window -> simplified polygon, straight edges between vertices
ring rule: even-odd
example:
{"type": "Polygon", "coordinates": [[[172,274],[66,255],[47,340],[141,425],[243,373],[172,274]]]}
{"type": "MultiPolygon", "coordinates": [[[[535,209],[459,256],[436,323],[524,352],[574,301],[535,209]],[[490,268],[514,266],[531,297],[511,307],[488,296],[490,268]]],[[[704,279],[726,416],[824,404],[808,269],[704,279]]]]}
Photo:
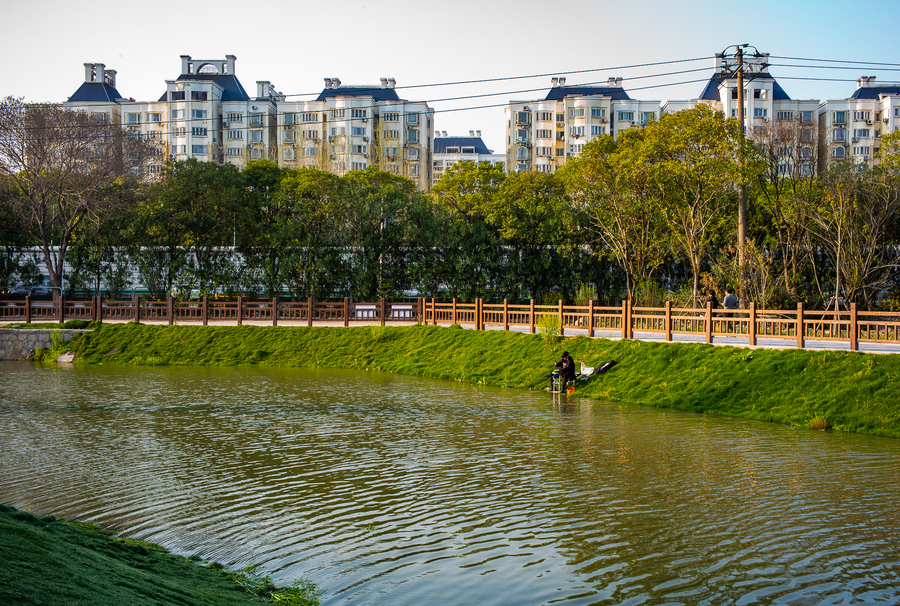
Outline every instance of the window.
{"type": "Polygon", "coordinates": [[[520,147],[516,149],[516,160],[528,160],[528,149],[525,147],[520,147]]]}
{"type": "Polygon", "coordinates": [[[160,122],[161,120],[161,114],[159,113],[148,113],[147,116],[147,122],[160,122]]]}
{"type": "Polygon", "coordinates": [[[306,157],[314,157],[316,154],[316,148],[314,147],[303,147],[303,152],[306,157]]]}
{"type": "Polygon", "coordinates": [[[805,111],[801,112],[801,121],[805,123],[812,123],[813,121],[813,112],[811,111],[805,111]]]}
{"type": "Polygon", "coordinates": [[[208,114],[207,110],[193,109],[191,112],[191,119],[206,119],[208,114]]]}
{"type": "Polygon", "coordinates": [[[185,110],[183,109],[175,109],[171,110],[171,119],[173,120],[184,119],[185,115],[185,110]]]}
{"type": "Polygon", "coordinates": [[[243,140],[243,130],[229,130],[227,136],[228,140],[243,140]]]}
{"type": "Polygon", "coordinates": [[[537,121],[553,121],[554,116],[552,112],[546,111],[537,112],[537,121]]]}
{"type": "Polygon", "coordinates": [[[591,118],[606,118],[606,108],[591,108],[591,118]]]}
{"type": "Polygon", "coordinates": [[[812,149],[808,146],[803,146],[800,150],[800,155],[801,159],[807,160],[811,158],[812,156],[812,149]]]}
{"type": "Polygon", "coordinates": [[[367,118],[367,110],[365,109],[351,109],[351,117],[354,118],[367,118]]]}
{"type": "Polygon", "coordinates": [[[419,160],[419,152],[418,148],[410,148],[408,151],[408,160],[415,161],[419,160]]]}
{"type": "Polygon", "coordinates": [[[295,124],[295,113],[284,113],[282,121],[285,126],[291,126],[295,124]]]}
{"type": "Polygon", "coordinates": [[[833,135],[832,140],[835,142],[842,142],[846,140],[846,130],[842,128],[835,128],[833,131],[833,135]]]}
{"type": "Polygon", "coordinates": [[[192,149],[191,147],[192,154],[207,154],[207,145],[192,145],[192,149]]]}
{"type": "Polygon", "coordinates": [[[173,101],[181,101],[185,100],[185,92],[183,91],[174,91],[170,93],[170,100],[173,101]]]}
{"type": "Polygon", "coordinates": [[[853,121],[863,121],[871,119],[871,111],[853,111],[853,121]]]}
{"type": "Polygon", "coordinates": [[[254,148],[250,150],[250,156],[251,160],[256,160],[261,158],[261,152],[258,148],[254,148]]]}
{"type": "Polygon", "coordinates": [[[583,118],[585,115],[585,108],[582,107],[578,108],[569,108],[569,118],[583,118]]]}
{"type": "Polygon", "coordinates": [[[556,121],[559,122],[564,122],[565,120],[565,114],[563,113],[557,113],[556,116],[556,121]]]}
{"type": "Polygon", "coordinates": [[[527,142],[529,133],[527,129],[519,129],[515,132],[517,133],[516,138],[516,142],[527,142]]]}
{"type": "Polygon", "coordinates": [[[367,147],[364,143],[360,145],[355,145],[351,147],[351,153],[358,154],[367,154],[367,147]]]}
{"type": "Polygon", "coordinates": [[[250,122],[249,122],[251,126],[263,126],[263,115],[260,113],[251,113],[250,116],[250,122]]]}
{"type": "Polygon", "coordinates": [[[634,120],[634,112],[630,111],[619,111],[618,114],[618,121],[633,122],[634,120]]]}
{"type": "Polygon", "coordinates": [[[407,124],[410,125],[418,125],[419,123],[419,114],[417,113],[412,113],[407,115],[407,124]]]}
{"type": "Polygon", "coordinates": [[[782,121],[787,120],[793,120],[793,111],[777,111],[776,114],[776,120],[782,121]]]}
{"type": "Polygon", "coordinates": [[[847,111],[833,111],[833,117],[832,122],[835,124],[846,124],[846,119],[847,111]]]}
{"type": "Polygon", "coordinates": [[[109,120],[109,114],[105,113],[92,113],[91,116],[94,119],[103,123],[107,123],[109,120]]]}
{"type": "Polygon", "coordinates": [[[366,128],[364,127],[351,127],[351,136],[366,136],[366,128]]]}
{"type": "Polygon", "coordinates": [[[895,107],[894,110],[894,114],[893,112],[894,117],[896,117],[900,118],[900,107],[895,107]]]}
{"type": "Polygon", "coordinates": [[[141,119],[141,113],[126,113],[126,123],[130,125],[139,125],[141,122],[140,117],[141,119]]]}
{"type": "Polygon", "coordinates": [[[243,114],[237,113],[228,113],[226,116],[226,122],[243,122],[243,114]]]}
{"type": "Polygon", "coordinates": [[[384,139],[388,139],[395,140],[399,139],[400,133],[399,129],[388,129],[384,131],[384,139]]]}
{"type": "Polygon", "coordinates": [[[853,148],[853,156],[869,157],[870,147],[868,146],[857,146],[853,148]]]}
{"type": "Polygon", "coordinates": [[[419,167],[418,163],[413,165],[409,166],[409,175],[414,177],[418,177],[419,175],[419,167]]]}
{"type": "Polygon", "coordinates": [[[284,160],[294,160],[295,156],[293,148],[288,147],[283,150],[283,156],[284,160]]]}
{"type": "Polygon", "coordinates": [[[538,129],[536,132],[536,138],[541,139],[553,139],[553,131],[549,129],[538,129]]]}
{"type": "Polygon", "coordinates": [[[301,122],[318,122],[318,112],[305,112],[301,114],[301,122]]]}
{"type": "Polygon", "coordinates": [[[556,156],[558,157],[562,157],[565,155],[565,151],[564,148],[560,147],[561,148],[556,148],[556,156]]]}
{"type": "Polygon", "coordinates": [[[346,134],[346,128],[344,127],[332,127],[331,130],[331,136],[345,136],[346,134]]]}
{"type": "Polygon", "coordinates": [[[753,89],[753,99],[760,99],[764,100],[768,98],[768,89],[753,89]]]}
{"type": "Polygon", "coordinates": [[[203,127],[194,127],[190,130],[192,130],[192,136],[198,136],[203,137],[207,136],[208,130],[207,128],[203,127]]]}
{"type": "Polygon", "coordinates": [[[519,163],[516,167],[516,171],[519,172],[527,172],[528,168],[528,165],[523,163],[519,163]]]}
{"type": "Polygon", "coordinates": [[[290,143],[294,141],[294,132],[292,127],[285,127],[283,130],[283,142],[290,143]]]}
{"type": "Polygon", "coordinates": [[[406,138],[409,143],[419,143],[419,131],[415,129],[408,129],[406,138]]]}
{"type": "Polygon", "coordinates": [[[184,145],[173,145],[172,148],[172,152],[177,155],[182,155],[186,153],[186,146],[184,145]]]}
{"type": "Polygon", "coordinates": [[[853,137],[856,138],[869,137],[871,132],[870,129],[854,129],[853,132],[853,137]]]}
{"type": "Polygon", "coordinates": [[[263,131],[259,130],[251,130],[250,133],[250,143],[261,143],[263,139],[263,131]]]}
{"type": "Polygon", "coordinates": [[[757,118],[766,118],[767,116],[767,108],[761,108],[758,107],[754,108],[754,117],[757,118]]]}
{"type": "Polygon", "coordinates": [[[518,125],[528,125],[530,122],[530,113],[523,111],[515,112],[515,123],[518,125]]]}
{"type": "Polygon", "coordinates": [[[536,156],[543,156],[548,157],[552,156],[553,148],[548,146],[540,146],[536,148],[536,156]]]}
{"type": "Polygon", "coordinates": [[[330,113],[331,120],[332,119],[343,119],[345,116],[345,110],[343,109],[332,109],[330,113]]]}
{"type": "Polygon", "coordinates": [[[179,137],[184,137],[186,134],[186,128],[184,127],[176,127],[171,130],[171,131],[174,136],[179,137]]]}
{"type": "Polygon", "coordinates": [[[399,122],[399,113],[390,112],[383,114],[383,120],[386,122],[399,122]]]}
{"type": "Polygon", "coordinates": [[[584,126],[570,126],[570,136],[575,137],[584,137],[584,126]]]}
{"type": "Polygon", "coordinates": [[[367,164],[366,162],[352,162],[351,165],[351,170],[357,171],[359,170],[363,170],[366,168],[367,164]]]}
{"type": "Polygon", "coordinates": [[[656,119],[656,112],[643,112],[641,115],[641,121],[643,125],[651,121],[656,119]]]}
{"type": "Polygon", "coordinates": [[[570,154],[576,154],[581,153],[581,152],[583,148],[583,144],[570,144],[570,154]]]}
{"type": "Polygon", "coordinates": [[[475,152],[475,148],[473,147],[462,147],[461,152],[461,153],[466,154],[474,154],[475,152]]]}
{"type": "Polygon", "coordinates": [[[591,136],[601,136],[606,134],[606,127],[604,126],[593,125],[591,128],[591,136]]]}
{"type": "Polygon", "coordinates": [[[208,92],[204,91],[191,91],[191,100],[196,101],[208,101],[208,92]]]}
{"type": "Polygon", "coordinates": [[[563,130],[558,130],[556,134],[556,139],[559,140],[564,140],[565,138],[565,131],[563,130]]]}
{"type": "Polygon", "coordinates": [[[226,152],[227,156],[232,157],[238,157],[242,155],[242,148],[238,147],[228,147],[226,152]]]}
{"type": "Polygon", "coordinates": [[[302,138],[309,140],[318,140],[318,130],[303,130],[302,133],[302,138]]]}
{"type": "Polygon", "coordinates": [[[457,146],[453,146],[451,147],[447,147],[445,153],[452,154],[456,154],[460,152],[460,148],[457,146]]]}

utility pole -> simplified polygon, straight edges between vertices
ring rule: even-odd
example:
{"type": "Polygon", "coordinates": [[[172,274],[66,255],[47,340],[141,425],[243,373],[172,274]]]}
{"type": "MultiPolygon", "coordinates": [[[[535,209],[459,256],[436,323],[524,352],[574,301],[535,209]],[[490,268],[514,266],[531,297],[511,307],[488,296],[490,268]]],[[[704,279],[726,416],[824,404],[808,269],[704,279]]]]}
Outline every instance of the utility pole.
{"type": "Polygon", "coordinates": [[[741,280],[740,291],[740,306],[745,305],[745,289],[743,284],[745,263],[745,252],[747,225],[747,199],[746,188],[743,182],[743,150],[745,135],[744,75],[743,46],[738,44],[736,53],[737,61],[738,114],[741,129],[740,154],[739,160],[741,168],[741,182],[738,186],[738,222],[737,231],[739,262],[741,280]]]}

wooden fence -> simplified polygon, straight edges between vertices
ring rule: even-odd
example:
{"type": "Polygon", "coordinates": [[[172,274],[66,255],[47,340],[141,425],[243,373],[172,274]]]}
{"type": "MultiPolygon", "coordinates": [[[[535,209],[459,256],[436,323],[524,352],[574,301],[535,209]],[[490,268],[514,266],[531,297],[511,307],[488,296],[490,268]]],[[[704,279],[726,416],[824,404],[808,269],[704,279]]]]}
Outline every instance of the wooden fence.
{"type": "Polygon", "coordinates": [[[861,312],[854,303],[847,311],[808,311],[801,302],[795,310],[758,310],[753,302],[746,309],[676,308],[669,301],[663,308],[635,307],[629,301],[613,307],[598,306],[591,302],[585,306],[545,305],[514,305],[507,302],[491,304],[479,299],[473,303],[445,302],[422,299],[411,302],[353,302],[348,299],[336,302],[300,301],[245,301],[241,298],[228,301],[203,299],[199,301],[146,301],[136,298],[125,301],[109,301],[96,296],[89,301],[33,301],[27,296],[24,301],[0,301],[0,322],[64,322],[69,319],[139,321],[204,324],[226,322],[240,325],[246,322],[313,326],[315,322],[348,325],[354,322],[380,323],[395,322],[472,325],[477,331],[496,326],[505,330],[524,328],[535,334],[544,317],[564,336],[567,330],[592,337],[598,332],[618,334],[624,339],[633,339],[636,333],[663,335],[666,341],[672,341],[675,334],[703,336],[708,344],[716,337],[742,337],[755,346],[759,338],[776,339],[794,342],[798,348],[804,348],[806,340],[848,342],[851,350],[858,350],[860,342],[900,344],[900,312],[861,312]]]}

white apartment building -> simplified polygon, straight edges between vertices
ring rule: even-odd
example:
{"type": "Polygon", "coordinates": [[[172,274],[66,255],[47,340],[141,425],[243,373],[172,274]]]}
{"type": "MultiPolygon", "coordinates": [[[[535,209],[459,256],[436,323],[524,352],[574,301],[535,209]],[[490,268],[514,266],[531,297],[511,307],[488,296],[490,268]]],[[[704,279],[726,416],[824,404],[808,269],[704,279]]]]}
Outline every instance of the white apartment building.
{"type": "Polygon", "coordinates": [[[136,101],[132,98],[123,98],[115,88],[115,71],[106,69],[104,64],[85,64],[85,81],[64,105],[68,107],[88,111],[95,115],[104,115],[127,130],[160,142],[161,161],[150,170],[160,171],[166,159],[181,160],[195,158],[202,161],[227,162],[241,166],[250,160],[262,158],[275,159],[276,103],[283,98],[267,81],[257,81],[257,97],[249,97],[235,74],[235,56],[227,55],[225,59],[195,60],[185,54],[181,59],[181,74],[174,80],[166,81],[166,92],[157,101],[136,101]]]}
{"type": "Polygon", "coordinates": [[[487,148],[482,139],[481,130],[469,132],[468,136],[448,136],[446,131],[435,133],[434,141],[432,178],[434,184],[438,181],[445,170],[460,161],[470,161],[476,164],[483,162],[488,162],[493,165],[499,165],[505,168],[506,160],[506,154],[496,154],[491,150],[487,148]]]}
{"type": "Polygon", "coordinates": [[[277,147],[279,165],[294,167],[312,167],[342,175],[348,171],[375,166],[384,171],[410,178],[424,191],[430,190],[432,172],[433,110],[424,102],[410,102],[397,96],[394,78],[382,78],[380,85],[342,85],[339,78],[325,78],[325,88],[314,101],[278,101],[277,106],[277,147]]]}
{"type": "Polygon", "coordinates": [[[850,159],[867,167],[877,164],[881,136],[900,130],[900,85],[878,85],[875,76],[863,76],[857,80],[857,88],[848,99],[822,101],[818,108],[819,141],[820,149],[820,169],[831,161],[850,159]]]}
{"type": "Polygon", "coordinates": [[[525,171],[554,172],[570,158],[580,155],[584,144],[595,138],[610,135],[614,137],[620,132],[658,118],[660,113],[660,101],[632,100],[622,86],[622,78],[610,78],[606,86],[566,86],[566,78],[552,78],[550,90],[544,99],[531,101],[512,101],[505,109],[507,116],[507,144],[506,165],[507,171],[525,171]]]}

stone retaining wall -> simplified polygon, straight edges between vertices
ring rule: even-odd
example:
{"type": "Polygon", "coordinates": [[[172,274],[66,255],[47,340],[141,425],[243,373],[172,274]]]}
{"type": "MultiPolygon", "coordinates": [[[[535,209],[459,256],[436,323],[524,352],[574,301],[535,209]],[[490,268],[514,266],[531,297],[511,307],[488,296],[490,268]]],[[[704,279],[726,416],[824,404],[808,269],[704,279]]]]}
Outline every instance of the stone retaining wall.
{"type": "MultiPolygon", "coordinates": [[[[52,346],[52,339],[53,329],[0,329],[0,360],[28,360],[33,359],[34,353],[38,347],[48,351],[52,346]]],[[[55,329],[60,332],[64,342],[70,341],[78,334],[91,331],[86,330],[66,329],[55,329]]]]}

